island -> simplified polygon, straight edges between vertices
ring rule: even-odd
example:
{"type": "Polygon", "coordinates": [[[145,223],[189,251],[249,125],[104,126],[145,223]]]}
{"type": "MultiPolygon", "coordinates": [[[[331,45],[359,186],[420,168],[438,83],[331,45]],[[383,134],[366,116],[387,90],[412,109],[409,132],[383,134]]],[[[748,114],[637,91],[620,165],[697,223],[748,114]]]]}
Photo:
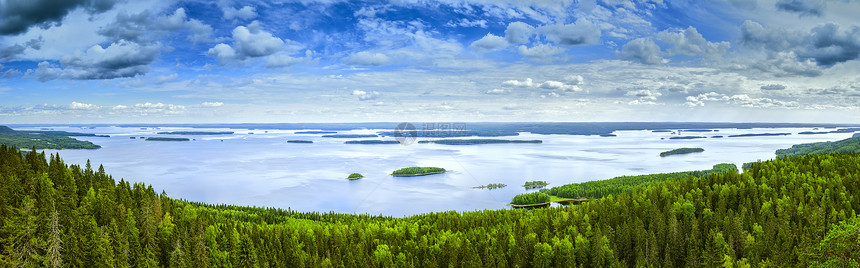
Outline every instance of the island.
{"type": "Polygon", "coordinates": [[[322,135],[322,137],[329,138],[374,138],[379,136],[375,134],[333,134],[331,135],[322,135]]]}
{"type": "Polygon", "coordinates": [[[727,137],[748,137],[767,136],[784,136],[791,135],[791,133],[757,133],[755,134],[746,134],[730,135],[727,137]]]}
{"type": "Polygon", "coordinates": [[[714,132],[714,130],[708,129],[685,129],[680,131],[689,132],[714,132]]]}
{"type": "Polygon", "coordinates": [[[528,181],[522,186],[526,188],[526,189],[530,189],[541,188],[550,184],[544,181],[528,181]]]}
{"type": "Polygon", "coordinates": [[[696,139],[705,138],[707,137],[701,136],[673,136],[675,137],[670,137],[670,139],[696,139]]]}
{"type": "Polygon", "coordinates": [[[359,173],[351,173],[353,174],[348,175],[347,179],[350,180],[355,180],[365,177],[359,173]]]}
{"type": "Polygon", "coordinates": [[[91,142],[79,140],[70,137],[72,136],[96,136],[95,134],[85,133],[79,133],[60,131],[17,131],[5,126],[0,126],[0,144],[21,148],[36,149],[98,149],[102,147],[91,142]]]}
{"type": "Polygon", "coordinates": [[[443,168],[435,167],[406,167],[408,168],[403,168],[393,171],[390,175],[397,177],[408,177],[430,175],[443,173],[447,171],[443,168]]]}
{"type": "Polygon", "coordinates": [[[711,136],[711,138],[721,138],[725,137],[721,135],[717,135],[715,136],[711,136]]]}
{"type": "Polygon", "coordinates": [[[293,134],[335,134],[338,132],[334,131],[298,131],[293,134]]]}
{"type": "Polygon", "coordinates": [[[230,131],[172,131],[168,132],[157,132],[157,134],[170,135],[227,135],[234,134],[234,132],[230,131]]]}
{"type": "Polygon", "coordinates": [[[179,138],[161,137],[149,137],[144,140],[149,141],[190,141],[190,139],[186,138],[179,138]]]}
{"type": "Polygon", "coordinates": [[[287,143],[295,143],[310,144],[314,142],[310,140],[309,140],[288,140],[287,143]]]}
{"type": "Polygon", "coordinates": [[[603,137],[615,137],[618,135],[614,134],[601,134],[598,136],[603,137]]]}
{"type": "Polygon", "coordinates": [[[515,208],[531,208],[544,207],[548,206],[551,202],[551,198],[548,194],[541,192],[532,192],[518,195],[513,198],[510,204],[512,206],[515,208]]]}
{"type": "Polygon", "coordinates": [[[399,144],[399,142],[395,140],[384,140],[386,141],[380,140],[352,140],[350,141],[346,141],[345,144],[399,144]]]}
{"type": "Polygon", "coordinates": [[[853,153],[860,153],[860,135],[854,135],[855,137],[833,142],[821,142],[801,144],[794,145],[790,148],[784,149],[778,149],[775,153],[777,158],[781,158],[795,156],[801,156],[811,154],[817,154],[840,153],[846,154],[853,153]]]}
{"type": "Polygon", "coordinates": [[[490,184],[474,187],[471,188],[475,189],[491,189],[502,188],[508,186],[505,184],[496,183],[492,183],[490,184]]]}
{"type": "Polygon", "coordinates": [[[828,131],[804,131],[797,134],[802,135],[806,135],[823,134],[828,134],[832,132],[828,131]]]}
{"type": "Polygon", "coordinates": [[[425,141],[419,141],[419,143],[431,143],[449,145],[465,145],[488,144],[527,144],[529,143],[534,144],[538,144],[542,143],[542,140],[516,140],[494,139],[443,139],[445,140],[425,141]]]}
{"type": "Polygon", "coordinates": [[[669,151],[661,152],[659,155],[662,157],[671,156],[669,155],[685,154],[701,152],[705,151],[704,150],[703,148],[677,148],[679,149],[674,149],[669,151]]]}

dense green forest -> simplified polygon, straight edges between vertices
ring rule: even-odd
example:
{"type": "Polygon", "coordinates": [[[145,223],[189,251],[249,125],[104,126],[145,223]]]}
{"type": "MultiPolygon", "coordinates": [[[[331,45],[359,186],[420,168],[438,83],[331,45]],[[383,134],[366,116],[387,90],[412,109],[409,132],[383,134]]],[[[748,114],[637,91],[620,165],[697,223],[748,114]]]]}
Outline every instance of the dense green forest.
{"type": "Polygon", "coordinates": [[[790,148],[777,150],[776,154],[778,158],[792,156],[826,153],[855,153],[860,152],[860,137],[854,137],[846,139],[832,142],[824,142],[810,143],[794,145],[790,148]]]}
{"type": "Polygon", "coordinates": [[[471,187],[474,189],[491,189],[502,188],[507,186],[506,184],[496,183],[490,183],[492,184],[483,185],[475,187],[471,187]]]}
{"type": "Polygon", "coordinates": [[[512,199],[511,204],[516,205],[525,205],[544,204],[550,202],[552,198],[548,194],[540,192],[534,192],[530,193],[521,194],[516,196],[512,199]]]}
{"type": "Polygon", "coordinates": [[[542,189],[541,191],[557,197],[566,198],[586,198],[590,199],[599,198],[609,195],[614,195],[631,192],[637,188],[660,183],[667,181],[686,179],[690,177],[703,177],[713,173],[737,172],[737,167],[733,164],[728,164],[724,163],[715,165],[711,170],[681,172],[628,176],[622,176],[604,180],[589,181],[581,183],[568,184],[548,189],[542,189]]]}
{"type": "Polygon", "coordinates": [[[0,267],[528,267],[748,267],[845,267],[857,261],[858,212],[860,208],[860,155],[820,154],[792,157],[752,164],[747,172],[719,172],[650,184],[628,191],[593,191],[618,192],[580,205],[529,210],[495,210],[430,213],[401,218],[328,213],[303,213],[288,210],[203,204],[173,199],[141,183],[117,182],[100,167],[65,165],[57,155],[26,153],[4,145],[0,147],[0,226],[0,267]]]}
{"type": "Polygon", "coordinates": [[[549,185],[549,183],[545,181],[526,181],[522,186],[528,189],[538,188],[543,187],[549,185]]]}
{"type": "Polygon", "coordinates": [[[5,126],[0,126],[0,144],[4,144],[8,146],[14,146],[20,148],[53,149],[97,149],[102,147],[87,141],[83,141],[72,138],[69,136],[97,136],[94,134],[69,132],[61,131],[17,131],[5,126]]]}
{"type": "Polygon", "coordinates": [[[406,167],[408,168],[403,168],[396,170],[391,173],[392,176],[421,176],[426,175],[437,174],[446,172],[445,168],[433,167],[406,167]]]}
{"type": "Polygon", "coordinates": [[[661,152],[659,155],[662,157],[679,154],[686,154],[699,152],[703,152],[705,150],[702,148],[677,148],[679,149],[675,149],[667,151],[661,152]]]}

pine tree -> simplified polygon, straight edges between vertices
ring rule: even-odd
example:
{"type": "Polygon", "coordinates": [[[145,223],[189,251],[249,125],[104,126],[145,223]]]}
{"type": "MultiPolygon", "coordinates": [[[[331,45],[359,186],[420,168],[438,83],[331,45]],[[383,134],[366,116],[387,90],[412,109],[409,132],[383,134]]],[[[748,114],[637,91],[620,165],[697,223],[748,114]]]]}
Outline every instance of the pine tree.
{"type": "Polygon", "coordinates": [[[21,207],[13,210],[13,215],[4,222],[4,232],[10,235],[4,240],[5,250],[14,266],[19,267],[39,267],[44,261],[44,257],[39,252],[44,249],[46,243],[38,234],[38,219],[34,205],[35,201],[28,196],[24,196],[21,207]]]}
{"type": "Polygon", "coordinates": [[[55,268],[62,267],[62,255],[61,251],[63,251],[62,242],[61,236],[62,238],[61,226],[59,222],[59,212],[54,208],[51,212],[49,227],[49,234],[47,244],[47,256],[45,266],[55,268]]]}

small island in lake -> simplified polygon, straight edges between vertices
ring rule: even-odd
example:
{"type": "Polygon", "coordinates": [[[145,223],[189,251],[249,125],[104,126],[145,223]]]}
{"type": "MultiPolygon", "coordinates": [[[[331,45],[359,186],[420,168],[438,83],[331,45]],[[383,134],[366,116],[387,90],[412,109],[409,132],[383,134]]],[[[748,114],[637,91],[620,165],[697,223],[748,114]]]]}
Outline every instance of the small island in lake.
{"type": "Polygon", "coordinates": [[[449,145],[466,145],[489,144],[510,144],[514,143],[521,144],[527,143],[536,144],[542,143],[542,140],[516,140],[494,139],[443,139],[445,140],[425,141],[419,141],[419,143],[431,143],[449,145]]]}
{"type": "Polygon", "coordinates": [[[178,138],[160,137],[149,137],[144,140],[149,141],[190,141],[190,139],[186,138],[178,138]]]}
{"type": "Polygon", "coordinates": [[[674,149],[669,151],[661,152],[660,155],[662,157],[679,154],[686,154],[693,153],[702,152],[705,150],[702,148],[677,148],[679,149],[674,149]]]}
{"type": "Polygon", "coordinates": [[[791,135],[791,133],[759,133],[757,134],[746,134],[730,135],[727,137],[748,137],[767,136],[784,136],[791,135]]]}
{"type": "Polygon", "coordinates": [[[331,135],[322,135],[322,137],[329,138],[368,138],[379,137],[375,134],[333,134],[331,135]]]}
{"type": "Polygon", "coordinates": [[[294,133],[297,134],[335,134],[338,132],[334,131],[298,131],[294,133]]]}
{"type": "Polygon", "coordinates": [[[399,142],[395,140],[384,140],[386,141],[380,140],[352,140],[350,141],[346,141],[345,144],[399,144],[399,142]]]}
{"type": "Polygon", "coordinates": [[[548,185],[550,184],[544,181],[528,181],[522,186],[528,189],[541,188],[548,185]]]}
{"type": "Polygon", "coordinates": [[[475,189],[491,189],[502,188],[507,186],[506,184],[494,183],[490,184],[484,185],[471,188],[475,189]]]}
{"type": "Polygon", "coordinates": [[[403,168],[396,170],[391,173],[392,176],[401,177],[422,176],[426,175],[439,174],[448,171],[443,168],[433,167],[406,167],[408,168],[403,168]]]}
{"type": "Polygon", "coordinates": [[[287,143],[297,143],[310,144],[314,142],[310,140],[309,140],[288,140],[287,143]]]}
{"type": "Polygon", "coordinates": [[[707,137],[701,136],[673,136],[675,137],[670,137],[670,139],[696,139],[705,138],[707,137]]]}
{"type": "Polygon", "coordinates": [[[365,177],[359,173],[352,173],[346,178],[349,180],[355,180],[365,177]]]}
{"type": "Polygon", "coordinates": [[[227,135],[234,134],[234,132],[230,131],[172,131],[168,132],[157,132],[157,134],[170,135],[227,135]]]}

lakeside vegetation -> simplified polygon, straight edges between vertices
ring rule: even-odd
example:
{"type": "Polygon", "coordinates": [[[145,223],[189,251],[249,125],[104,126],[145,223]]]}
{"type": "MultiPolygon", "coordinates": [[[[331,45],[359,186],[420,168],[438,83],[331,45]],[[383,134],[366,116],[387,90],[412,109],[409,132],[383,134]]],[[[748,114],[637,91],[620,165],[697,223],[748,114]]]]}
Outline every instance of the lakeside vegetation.
{"type": "Polygon", "coordinates": [[[0,144],[22,148],[49,149],[98,149],[102,147],[91,142],[79,140],[69,137],[72,136],[96,136],[95,134],[67,132],[63,131],[17,131],[5,126],[0,126],[0,144]]]}
{"type": "MultiPolygon", "coordinates": [[[[0,228],[0,267],[436,267],[454,265],[465,267],[844,267],[857,262],[860,246],[856,243],[860,225],[860,154],[815,154],[782,158],[754,164],[745,173],[719,172],[644,185],[628,191],[617,191],[578,205],[530,210],[493,210],[429,213],[400,218],[364,215],[292,211],[283,209],[204,204],[171,198],[142,183],[117,182],[102,168],[64,164],[59,156],[36,153],[23,154],[16,148],[1,145],[0,150],[0,218],[6,221],[0,228]]],[[[528,199],[544,199],[540,191],[528,199]]]]}
{"type": "Polygon", "coordinates": [[[379,137],[375,134],[333,134],[331,135],[323,135],[320,137],[329,138],[364,138],[379,137]]]}
{"type": "Polygon", "coordinates": [[[524,187],[527,189],[541,188],[546,186],[550,184],[544,181],[527,181],[521,186],[524,187]]]}
{"type": "Polygon", "coordinates": [[[860,137],[854,137],[846,139],[832,142],[824,142],[810,143],[794,145],[790,148],[784,149],[778,149],[775,153],[778,158],[811,154],[836,153],[860,153],[860,137]]]}
{"type": "Polygon", "coordinates": [[[490,184],[474,187],[471,188],[476,189],[482,189],[486,188],[487,189],[491,189],[502,188],[508,186],[505,184],[496,183],[492,183],[490,184]]]}
{"type": "Polygon", "coordinates": [[[346,144],[398,144],[401,142],[394,140],[353,140],[344,142],[346,144]]]}
{"type": "Polygon", "coordinates": [[[684,147],[686,148],[679,148],[667,151],[666,151],[659,153],[660,157],[664,157],[672,155],[682,154],[686,154],[702,152],[705,150],[702,148],[688,148],[684,147]]]}
{"type": "Polygon", "coordinates": [[[311,140],[287,140],[287,143],[298,143],[307,144],[311,144],[314,142],[311,140]]]}
{"type": "Polygon", "coordinates": [[[149,141],[190,141],[190,139],[188,138],[181,138],[163,137],[148,137],[144,140],[149,141]]]}
{"type": "Polygon", "coordinates": [[[349,180],[356,180],[364,177],[364,176],[358,173],[352,173],[346,178],[349,180]]]}
{"type": "Polygon", "coordinates": [[[425,141],[419,141],[419,143],[430,143],[450,145],[466,145],[489,144],[538,144],[542,143],[542,140],[516,140],[494,139],[443,139],[445,140],[425,141]]]}
{"type": "Polygon", "coordinates": [[[234,134],[234,132],[232,131],[170,131],[166,132],[157,132],[157,134],[172,135],[227,135],[234,134]]]}
{"type": "Polygon", "coordinates": [[[392,176],[400,177],[421,176],[427,175],[438,174],[448,171],[443,168],[433,167],[406,167],[408,168],[403,168],[396,170],[391,173],[392,176]]]}

